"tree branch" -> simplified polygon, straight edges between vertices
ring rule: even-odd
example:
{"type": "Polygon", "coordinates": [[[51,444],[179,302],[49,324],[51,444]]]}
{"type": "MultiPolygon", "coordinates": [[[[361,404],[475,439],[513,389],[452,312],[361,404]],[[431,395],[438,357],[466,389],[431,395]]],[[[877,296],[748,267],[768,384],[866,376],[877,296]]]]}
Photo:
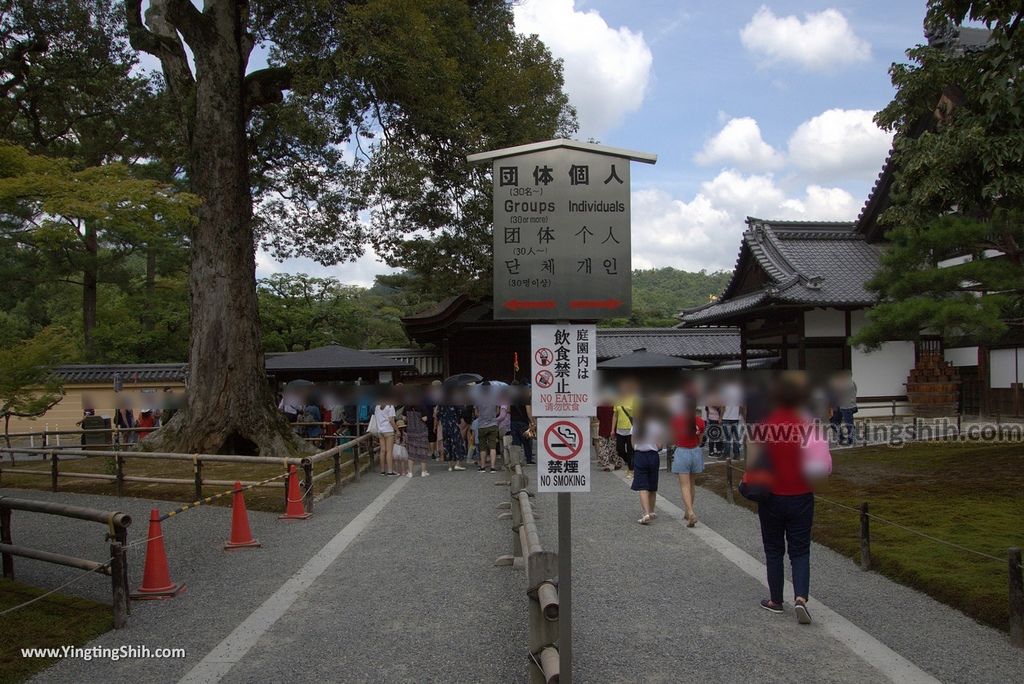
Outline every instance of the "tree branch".
{"type": "Polygon", "coordinates": [[[254,109],[270,104],[282,103],[284,92],[291,89],[294,73],[289,67],[278,67],[270,67],[255,71],[245,77],[244,81],[247,113],[251,113],[254,109]]]}
{"type": "Polygon", "coordinates": [[[125,9],[127,30],[130,44],[135,50],[145,52],[162,59],[161,38],[154,33],[147,29],[142,19],[142,0],[125,0],[125,9]]]}
{"type": "Polygon", "coordinates": [[[183,35],[187,43],[195,50],[199,49],[209,38],[209,33],[212,27],[210,19],[189,0],[164,0],[164,17],[171,24],[183,35]]]}

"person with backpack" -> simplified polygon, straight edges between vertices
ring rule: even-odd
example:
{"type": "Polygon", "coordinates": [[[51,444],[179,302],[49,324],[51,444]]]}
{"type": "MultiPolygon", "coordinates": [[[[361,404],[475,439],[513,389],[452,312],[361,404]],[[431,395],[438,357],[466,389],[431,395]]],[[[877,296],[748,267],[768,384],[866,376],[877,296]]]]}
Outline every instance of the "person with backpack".
{"type": "Polygon", "coordinates": [[[807,605],[810,579],[810,550],[814,508],[814,493],[805,475],[803,443],[811,426],[804,408],[805,385],[801,376],[790,373],[779,377],[775,391],[775,408],[756,426],[760,434],[758,464],[750,466],[748,470],[755,468],[768,475],[762,482],[766,492],[757,496],[758,510],[770,597],[759,602],[762,608],[774,614],[783,614],[784,558],[788,550],[794,591],[794,610],[799,624],[810,624],[811,618],[807,605]]]}
{"type": "Polygon", "coordinates": [[[684,518],[688,527],[694,527],[698,521],[694,508],[695,493],[694,482],[695,475],[704,471],[703,455],[701,443],[705,428],[705,422],[698,414],[696,398],[691,398],[684,402],[683,411],[673,419],[673,432],[675,449],[670,470],[677,475],[685,508],[684,518]]]}

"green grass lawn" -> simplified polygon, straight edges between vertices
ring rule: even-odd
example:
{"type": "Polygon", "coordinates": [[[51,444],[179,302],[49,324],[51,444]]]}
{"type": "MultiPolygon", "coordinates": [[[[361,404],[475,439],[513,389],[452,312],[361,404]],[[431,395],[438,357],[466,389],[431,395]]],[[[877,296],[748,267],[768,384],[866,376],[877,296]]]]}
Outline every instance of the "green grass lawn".
{"type": "MultiPolygon", "coordinates": [[[[110,606],[84,599],[54,594],[3,617],[0,629],[0,682],[21,682],[54,662],[58,659],[22,658],[19,649],[27,647],[60,647],[66,645],[82,645],[114,627],[110,606]]],[[[0,611],[42,595],[45,590],[27,586],[10,580],[0,579],[0,611]]]]}
{"type": "MultiPolygon", "coordinates": [[[[835,451],[833,475],[818,488],[813,539],[859,561],[859,514],[825,503],[824,498],[855,507],[866,501],[871,513],[933,536],[1000,558],[997,562],[927,539],[876,520],[871,521],[872,569],[957,608],[980,621],[1004,630],[1008,628],[1008,574],[1006,556],[1008,547],[1024,547],[1024,444],[916,443],[899,449],[880,446],[835,451]]],[[[709,466],[702,484],[724,496],[726,488],[724,466],[709,466]]],[[[735,499],[740,506],[755,507],[737,494],[735,499]]]]}

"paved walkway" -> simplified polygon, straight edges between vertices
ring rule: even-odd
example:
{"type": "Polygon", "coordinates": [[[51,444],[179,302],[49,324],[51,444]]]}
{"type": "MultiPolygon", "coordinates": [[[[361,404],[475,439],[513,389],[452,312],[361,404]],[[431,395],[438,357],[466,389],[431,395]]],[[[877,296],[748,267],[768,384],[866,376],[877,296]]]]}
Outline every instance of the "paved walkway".
{"type": "MultiPolygon", "coordinates": [[[[318,505],[313,519],[283,524],[272,514],[253,513],[253,528],[264,549],[226,554],[221,550],[229,519],[224,509],[198,509],[164,523],[173,579],[189,583],[188,592],[171,601],[134,604],[128,629],[103,635],[96,644],[187,648],[187,660],[62,661],[36,678],[42,682],[119,681],[175,681],[518,682],[525,678],[526,604],[522,571],[491,564],[512,545],[507,521],[496,521],[495,504],[507,498],[507,489],[493,486],[500,476],[473,472],[449,473],[436,468],[430,478],[397,479],[371,475],[318,505]]],[[[702,525],[689,531],[677,520],[679,494],[666,477],[658,520],[650,527],[638,527],[635,497],[618,476],[597,472],[591,494],[574,497],[574,582],[576,673],[578,682],[680,681],[692,677],[705,681],[902,681],[1003,682],[1018,680],[1024,668],[1024,652],[1011,647],[1003,634],[977,624],[956,611],[873,573],[862,573],[852,562],[818,546],[813,549],[812,606],[816,606],[814,626],[800,627],[791,614],[775,617],[756,607],[765,592],[755,517],[706,491],[698,491],[702,525]]],[[[15,541],[46,535],[45,546],[98,558],[103,548],[100,526],[74,522],[58,531],[15,512],[15,541]]],[[[141,500],[0,489],[0,494],[55,499],[130,511],[137,519],[130,539],[142,539],[149,503],[141,500]]],[[[39,563],[19,561],[19,578],[39,586],[56,586],[73,572],[39,563]]],[[[555,548],[555,498],[541,494],[535,499],[545,544],[555,548]]],[[[75,593],[109,601],[109,584],[99,576],[72,586],[75,593]]],[[[142,559],[140,552],[130,560],[134,584],[140,579],[142,559]]]]}

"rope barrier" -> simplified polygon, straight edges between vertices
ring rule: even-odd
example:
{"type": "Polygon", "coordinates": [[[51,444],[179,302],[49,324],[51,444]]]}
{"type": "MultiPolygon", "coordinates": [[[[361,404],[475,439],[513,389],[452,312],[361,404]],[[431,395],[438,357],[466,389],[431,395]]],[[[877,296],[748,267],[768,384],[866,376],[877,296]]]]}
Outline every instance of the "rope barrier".
{"type": "Polygon", "coordinates": [[[1,617],[32,604],[49,596],[79,581],[89,575],[108,567],[113,559],[111,558],[105,563],[90,570],[84,571],[79,575],[53,589],[46,592],[23,603],[4,610],[0,612],[1,617]]]}
{"type": "MultiPolygon", "coordinates": [[[[869,512],[865,514],[858,508],[836,501],[815,493],[815,501],[819,500],[836,507],[848,510],[859,515],[865,515],[870,519],[883,523],[932,541],[990,560],[1002,563],[1006,563],[1008,559],[999,557],[951,542],[869,512]]],[[[726,466],[740,473],[744,473],[745,469],[726,463],[726,466]]]]}
{"type": "MultiPolygon", "coordinates": [[[[236,490],[232,487],[231,489],[191,502],[162,515],[159,520],[162,522],[174,516],[184,512],[203,505],[207,505],[214,500],[234,493],[236,490]]],[[[288,472],[278,475],[259,482],[244,486],[239,490],[243,492],[288,476],[288,472]]]]}
{"type": "MultiPolygon", "coordinates": [[[[4,616],[32,604],[49,596],[83,579],[87,576],[109,567],[114,557],[109,557],[107,561],[93,569],[85,571],[61,585],[27,601],[12,607],[0,611],[0,617],[4,616]]],[[[162,534],[154,537],[143,538],[134,542],[126,543],[121,547],[125,551],[130,548],[141,544],[145,544],[151,541],[162,538],[162,534]]]]}

